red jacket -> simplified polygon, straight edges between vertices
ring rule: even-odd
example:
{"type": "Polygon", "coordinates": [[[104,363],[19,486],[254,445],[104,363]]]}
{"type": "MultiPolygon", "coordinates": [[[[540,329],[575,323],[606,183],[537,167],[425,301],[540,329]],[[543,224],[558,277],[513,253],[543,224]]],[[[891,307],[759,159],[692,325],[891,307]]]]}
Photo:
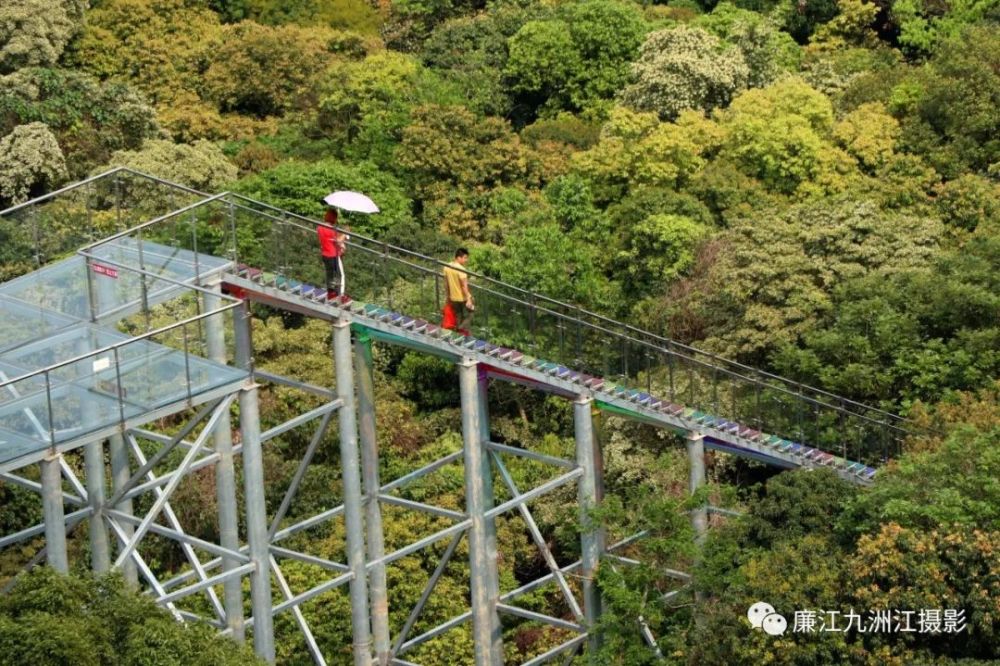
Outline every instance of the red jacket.
{"type": "MultiPolygon", "coordinates": [[[[321,255],[324,257],[334,258],[343,255],[343,236],[333,229],[325,226],[317,226],[317,233],[319,240],[321,255]]],[[[329,209],[324,220],[329,224],[336,224],[337,218],[329,209]]]]}

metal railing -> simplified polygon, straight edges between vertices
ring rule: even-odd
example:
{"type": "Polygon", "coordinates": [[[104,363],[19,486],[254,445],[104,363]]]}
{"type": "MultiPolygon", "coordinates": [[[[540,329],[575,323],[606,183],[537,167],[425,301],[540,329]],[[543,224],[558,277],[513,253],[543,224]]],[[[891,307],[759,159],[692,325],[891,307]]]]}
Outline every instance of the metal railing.
{"type": "MultiPolygon", "coordinates": [[[[39,440],[51,446],[78,439],[92,431],[142,415],[171,403],[187,402],[216,380],[213,368],[197,361],[210,358],[204,333],[208,318],[229,318],[242,301],[232,297],[134,268],[117,261],[101,258],[102,263],[114,266],[122,275],[134,274],[141,283],[173,284],[175,301],[191,295],[186,304],[173,308],[173,313],[184,312],[183,319],[150,330],[148,309],[142,307],[137,313],[145,322],[145,332],[125,335],[114,330],[91,327],[82,319],[79,326],[67,328],[45,340],[45,346],[37,350],[29,343],[6,354],[24,356],[28,362],[50,356],[64,356],[63,360],[14,376],[0,373],[0,425],[30,440],[39,440]],[[212,309],[204,309],[198,296],[205,294],[221,305],[212,309]]],[[[223,331],[228,324],[220,322],[223,331]]]]}
{"type": "MultiPolygon", "coordinates": [[[[674,403],[869,464],[876,464],[897,455],[910,425],[899,416],[711,354],[581,308],[468,271],[476,305],[472,331],[477,337],[653,394],[674,403]]],[[[136,208],[117,211],[116,220],[150,220],[90,244],[86,250],[124,235],[227,258],[237,263],[261,269],[285,280],[323,286],[324,278],[315,231],[323,223],[231,192],[212,196],[121,168],[33,202],[36,206],[72,194],[81,186],[115,192],[117,206],[135,202],[136,208]],[[129,183],[108,188],[101,179],[121,180],[127,174],[129,183]],[[187,206],[162,210],[183,197],[187,206]]],[[[374,303],[414,317],[438,322],[445,297],[442,270],[446,262],[352,232],[344,258],[348,294],[356,299],[374,303]]],[[[15,210],[30,210],[32,201],[15,210]]]]}

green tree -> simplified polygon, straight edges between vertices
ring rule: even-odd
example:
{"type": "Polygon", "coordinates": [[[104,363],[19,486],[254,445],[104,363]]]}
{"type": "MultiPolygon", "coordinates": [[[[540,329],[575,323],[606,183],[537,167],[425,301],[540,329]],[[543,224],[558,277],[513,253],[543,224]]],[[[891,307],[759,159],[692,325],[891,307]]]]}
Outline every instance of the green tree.
{"type": "Polygon", "coordinates": [[[393,175],[368,162],[350,165],[334,160],[326,160],[312,163],[289,161],[241,181],[234,186],[234,190],[274,206],[318,219],[326,209],[323,197],[335,190],[354,190],[364,192],[377,203],[381,212],[374,215],[358,215],[349,219],[361,233],[377,235],[409,219],[411,204],[401,186],[393,175]]]}
{"type": "Polygon", "coordinates": [[[749,69],[748,87],[762,87],[771,83],[784,73],[797,71],[801,59],[801,49],[792,38],[770,19],[756,12],[738,8],[730,2],[721,2],[710,13],[699,18],[695,24],[731,44],[736,45],[749,69]]]}
{"type": "Polygon", "coordinates": [[[694,263],[696,246],[708,236],[709,230],[688,217],[674,214],[654,214],[621,229],[622,245],[615,258],[614,265],[618,270],[614,273],[624,283],[626,293],[636,300],[648,295],[661,292],[664,284],[675,280],[686,272],[694,263]]]}
{"type": "Polygon", "coordinates": [[[706,163],[706,157],[717,151],[721,144],[723,133],[717,124],[692,111],[683,112],[676,122],[660,122],[654,113],[638,113],[623,107],[615,107],[603,127],[600,141],[589,150],[577,154],[573,158],[574,167],[591,181],[596,201],[607,203],[614,201],[633,189],[643,187],[662,187],[683,190],[706,163]]]}
{"type": "Polygon", "coordinates": [[[157,107],[185,98],[183,93],[198,90],[204,69],[212,53],[219,45],[221,30],[218,15],[200,3],[176,0],[149,3],[144,0],[105,0],[87,14],[86,27],[74,49],[70,63],[102,79],[114,78],[139,87],[157,107]]]}
{"type": "Polygon", "coordinates": [[[95,174],[117,166],[124,166],[209,193],[224,191],[237,177],[237,169],[213,142],[199,141],[189,145],[160,139],[146,141],[138,150],[123,150],[114,152],[107,164],[95,169],[95,174]]]}
{"type": "Polygon", "coordinates": [[[19,579],[11,592],[0,600],[0,662],[11,664],[31,663],[43,666],[71,663],[83,666],[135,666],[152,663],[184,663],[202,666],[249,664],[261,664],[249,647],[219,636],[213,628],[200,624],[185,624],[178,622],[146,596],[128,588],[120,577],[114,574],[101,578],[66,576],[45,568],[38,568],[19,579]]]}
{"type": "Polygon", "coordinates": [[[935,253],[941,234],[941,225],[934,220],[879,211],[874,205],[840,197],[820,199],[762,216],[734,220],[730,229],[720,237],[726,250],[717,254],[705,287],[708,293],[690,294],[709,321],[709,345],[725,353],[759,361],[785,342],[792,343],[816,327],[831,310],[834,290],[848,280],[869,274],[885,276],[923,266],[935,253]]]}
{"type": "Polygon", "coordinates": [[[507,122],[498,118],[479,118],[463,107],[427,105],[413,109],[413,121],[404,129],[402,141],[396,153],[399,164],[407,170],[417,193],[424,195],[440,192],[441,187],[455,186],[491,188],[504,183],[523,181],[529,170],[526,150],[507,122]]]}
{"type": "Polygon", "coordinates": [[[923,54],[933,52],[942,41],[957,38],[965,27],[997,21],[1000,17],[1000,9],[995,2],[986,2],[974,0],[959,0],[940,6],[914,0],[892,0],[889,4],[889,14],[891,22],[899,31],[898,42],[905,49],[914,54],[923,54]]]}
{"type": "Polygon", "coordinates": [[[719,123],[727,130],[722,156],[731,159],[749,175],[758,179],[773,191],[784,194],[800,193],[804,195],[839,192],[845,189],[852,174],[850,158],[832,144],[833,109],[829,99],[798,79],[785,79],[766,88],[748,90],[735,99],[731,107],[719,114],[719,123]]]}
{"type": "Polygon", "coordinates": [[[562,232],[558,225],[550,223],[518,229],[509,234],[502,249],[487,247],[474,251],[472,265],[483,273],[522,288],[544,294],[552,298],[582,305],[591,308],[601,306],[606,307],[615,302],[612,288],[596,268],[595,261],[596,248],[577,243],[562,232]]]}
{"type": "Polygon", "coordinates": [[[0,80],[0,135],[8,133],[17,125],[38,122],[44,123],[54,135],[65,156],[69,177],[82,178],[97,165],[107,162],[114,150],[137,149],[144,139],[157,137],[160,130],[155,117],[155,112],[137,92],[126,84],[98,81],[87,74],[64,69],[25,68],[0,80]]]}
{"type": "Polygon", "coordinates": [[[81,29],[84,12],[88,5],[87,0],[6,0],[0,8],[0,76],[27,66],[51,67],[57,63],[67,45],[81,29]]]}
{"type": "Polygon", "coordinates": [[[423,45],[422,57],[424,64],[441,72],[442,76],[456,83],[466,97],[466,105],[472,110],[483,115],[506,116],[512,109],[511,93],[504,84],[503,72],[508,59],[508,41],[530,18],[539,13],[538,8],[523,8],[516,6],[503,6],[471,16],[462,16],[448,21],[436,28],[423,45]]]}
{"type": "Polygon", "coordinates": [[[935,400],[953,391],[974,389],[991,383],[1000,371],[1000,354],[996,353],[1000,332],[994,314],[1000,306],[997,291],[998,242],[995,238],[985,237],[936,259],[932,264],[888,275],[873,275],[848,281],[833,292],[833,302],[828,315],[795,346],[784,347],[772,360],[780,371],[864,401],[900,401],[905,405],[916,399],[935,400]]]}
{"type": "Polygon", "coordinates": [[[316,100],[309,98],[318,78],[333,56],[327,48],[334,34],[331,30],[293,26],[267,27],[249,21],[223,27],[221,33],[221,44],[211,52],[201,83],[206,98],[216,103],[221,111],[235,111],[260,117],[283,114],[288,111],[314,105],[316,100]]]}
{"type": "Polygon", "coordinates": [[[985,176],[991,165],[1000,162],[1000,107],[994,102],[1000,95],[1000,30],[992,25],[966,29],[958,38],[948,40],[925,67],[914,72],[892,90],[888,104],[890,111],[900,119],[902,128],[901,146],[907,150],[924,156],[945,178],[953,179],[969,170],[985,176]]]}
{"type": "Polygon", "coordinates": [[[244,6],[243,12],[246,17],[263,24],[277,26],[292,24],[299,26],[321,26],[354,31],[368,35],[377,35],[381,24],[381,19],[377,9],[367,2],[359,0],[241,0],[244,6]]]}
{"type": "Polygon", "coordinates": [[[516,94],[515,105],[526,107],[517,112],[531,119],[538,111],[551,112],[564,109],[577,111],[590,108],[614,96],[626,82],[629,62],[634,58],[645,34],[645,26],[639,13],[631,6],[610,0],[585,0],[559,6],[551,17],[530,21],[522,26],[508,42],[509,56],[504,70],[511,89],[516,94]]]}
{"type": "Polygon", "coordinates": [[[13,204],[22,202],[61,182],[66,175],[66,167],[65,158],[54,135],[44,123],[35,122],[15,127],[9,134],[0,138],[0,153],[5,156],[4,161],[0,166],[0,203],[13,204]]]}
{"type": "Polygon", "coordinates": [[[396,166],[392,154],[402,138],[403,129],[411,122],[411,110],[416,106],[427,104],[459,104],[464,96],[455,88],[410,56],[386,50],[371,54],[362,61],[341,61],[330,67],[323,89],[317,121],[320,128],[329,133],[344,146],[343,150],[350,158],[371,160],[390,169],[396,166]]]}
{"type": "Polygon", "coordinates": [[[749,85],[750,70],[741,52],[725,44],[704,30],[684,25],[651,33],[642,46],[639,58],[632,67],[632,83],[621,92],[620,101],[635,110],[656,112],[662,119],[673,119],[682,111],[688,109],[710,110],[714,108],[727,106],[735,93],[749,85]]]}
{"type": "Polygon", "coordinates": [[[885,165],[894,152],[895,146],[900,133],[898,122],[886,112],[885,107],[877,102],[861,105],[838,122],[833,129],[834,136],[840,146],[857,159],[862,167],[871,170],[885,165]]]}

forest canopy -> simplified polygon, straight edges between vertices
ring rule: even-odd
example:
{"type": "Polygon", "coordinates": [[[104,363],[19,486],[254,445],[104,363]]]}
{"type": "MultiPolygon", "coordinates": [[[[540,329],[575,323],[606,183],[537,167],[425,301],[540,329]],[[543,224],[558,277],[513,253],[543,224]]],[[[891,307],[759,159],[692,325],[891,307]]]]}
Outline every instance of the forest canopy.
{"type": "MultiPolygon", "coordinates": [[[[690,549],[683,447],[675,436],[609,416],[603,424],[610,520],[649,529],[655,538],[630,552],[648,566],[599,572],[606,605],[601,663],[635,666],[658,661],[638,629],[641,616],[668,664],[987,664],[1000,659],[1000,491],[1000,3],[995,0],[669,0],[1,0],[0,5],[0,209],[121,165],[207,192],[233,191],[312,219],[323,215],[322,196],[335,189],[360,189],[380,205],[381,215],[351,220],[358,233],[448,261],[457,246],[470,248],[472,270],[729,359],[911,418],[932,433],[911,440],[868,489],[855,488],[829,472],[778,471],[717,453],[709,458],[710,495],[743,515],[718,518],[699,556],[690,549]],[[962,637],[832,634],[775,643],[746,625],[746,607],[762,598],[786,608],[965,608],[969,627],[962,637]],[[671,603],[664,571],[683,566],[694,572],[689,603],[671,603]]],[[[397,349],[376,357],[383,465],[394,472],[424,463],[461,442],[453,369],[442,361],[397,349]]],[[[85,663],[119,663],[108,656],[121,644],[145,655],[139,627],[102,627],[95,614],[122,604],[146,612],[114,582],[63,582],[38,577],[22,585],[80,602],[51,608],[0,599],[0,661],[31,643],[47,613],[60,615],[46,646],[79,657],[75,632],[99,632],[85,663]]],[[[254,312],[260,366],[323,384],[329,365],[329,330],[264,308],[254,312]]],[[[509,387],[495,400],[492,426],[505,442],[553,453],[572,450],[572,422],[561,403],[509,387]]],[[[538,525],[561,562],[578,557],[569,497],[541,499],[538,525]]],[[[541,567],[525,530],[504,519],[497,538],[512,557],[501,568],[509,588],[541,567]]],[[[334,662],[351,639],[346,599],[326,597],[305,609],[321,625],[334,662]]],[[[294,436],[268,451],[269,501],[281,495],[307,442],[294,436]]],[[[556,643],[548,633],[523,623],[504,630],[511,662],[536,657],[556,643]]],[[[390,570],[390,586],[412,606],[437,560],[426,556],[390,570]]],[[[437,638],[413,658],[430,666],[470,661],[470,641],[437,638]]],[[[12,532],[31,525],[21,489],[0,481],[0,526],[12,532]]],[[[466,569],[442,577],[445,600],[428,614],[439,621],[462,611],[466,569]]],[[[316,460],[304,495],[316,507],[337,482],[337,460],[316,460]]],[[[146,629],[176,642],[178,661],[198,652],[202,634],[168,631],[161,616],[150,616],[146,629]]],[[[263,392],[264,418],[276,422],[303,406],[285,391],[263,392]]],[[[386,520],[387,543],[401,542],[432,520],[386,520]]],[[[461,480],[450,478],[422,491],[457,507],[462,501],[461,480]]],[[[286,636],[278,645],[279,663],[301,663],[309,658],[302,642],[286,636]]],[[[177,501],[215,537],[195,491],[177,501]]],[[[336,558],[330,537],[308,543],[320,557],[336,558]]],[[[530,466],[513,467],[519,484],[540,479],[530,466]]],[[[542,610],[562,603],[539,591],[530,601],[542,610]]],[[[309,580],[309,564],[292,565],[296,585],[309,580]]],[[[11,277],[22,267],[13,258],[0,274],[11,277]]],[[[14,570],[2,554],[0,575],[14,570]]],[[[179,566],[164,554],[156,566],[179,566]]]]}

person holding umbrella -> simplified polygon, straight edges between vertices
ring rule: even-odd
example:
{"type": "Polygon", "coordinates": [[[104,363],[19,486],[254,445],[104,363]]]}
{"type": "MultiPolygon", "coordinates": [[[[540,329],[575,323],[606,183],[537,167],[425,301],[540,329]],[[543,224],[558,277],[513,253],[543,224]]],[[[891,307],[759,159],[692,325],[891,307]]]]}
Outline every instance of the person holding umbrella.
{"type": "Polygon", "coordinates": [[[335,228],[338,221],[338,213],[335,208],[329,207],[323,220],[325,224],[317,225],[317,234],[319,241],[322,262],[325,270],[325,277],[328,301],[335,301],[344,293],[345,281],[342,258],[346,245],[347,236],[335,228]]]}
{"type": "Polygon", "coordinates": [[[336,228],[338,221],[338,209],[369,214],[380,212],[378,208],[370,198],[358,192],[346,191],[336,191],[324,197],[323,202],[329,207],[325,215],[323,224],[317,226],[317,233],[326,277],[327,301],[347,300],[345,289],[346,278],[342,258],[350,236],[336,228]]]}

